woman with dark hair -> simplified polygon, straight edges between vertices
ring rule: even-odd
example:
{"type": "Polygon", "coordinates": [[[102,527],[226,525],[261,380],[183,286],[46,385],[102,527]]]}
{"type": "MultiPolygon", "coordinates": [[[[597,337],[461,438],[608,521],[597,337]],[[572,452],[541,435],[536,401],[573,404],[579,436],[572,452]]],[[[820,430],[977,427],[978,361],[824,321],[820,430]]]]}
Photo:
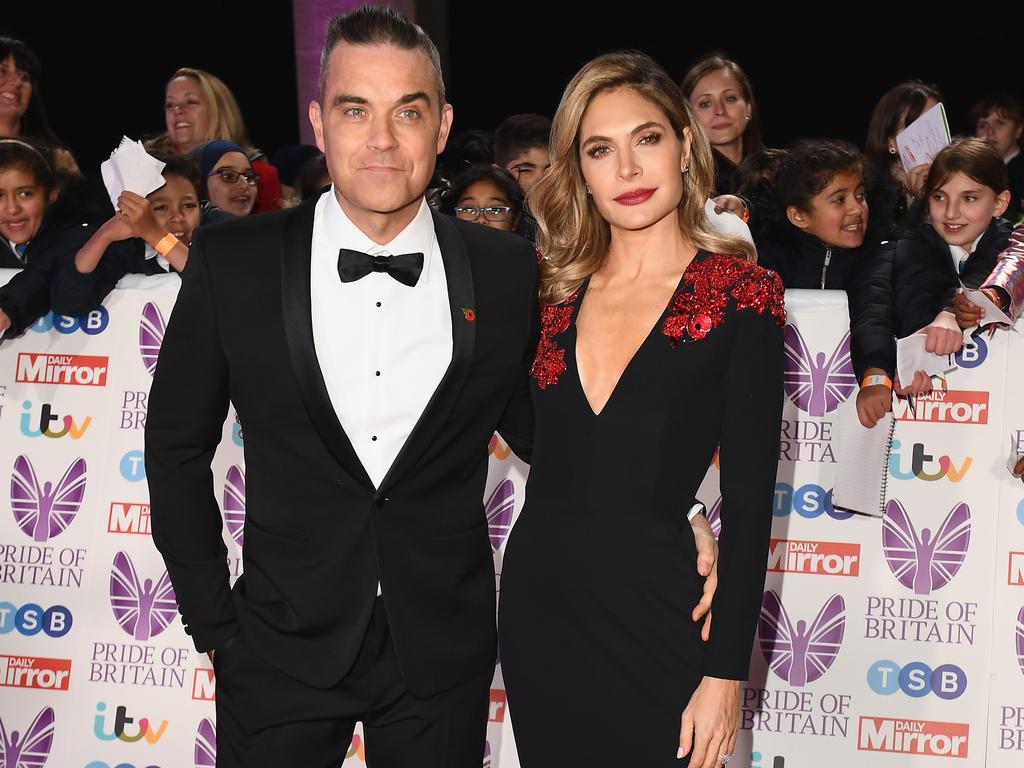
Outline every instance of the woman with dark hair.
{"type": "Polygon", "coordinates": [[[640,52],[604,55],[586,64],[567,86],[553,121],[550,146],[552,166],[530,191],[531,206],[539,224],[541,335],[530,377],[536,427],[525,507],[508,541],[502,574],[499,625],[502,668],[522,766],[682,766],[708,768],[730,761],[739,724],[739,681],[746,679],[763,590],[778,453],[778,428],[782,405],[784,290],[778,276],[752,263],[753,247],[744,240],[715,233],[704,210],[715,178],[711,146],[680,89],[656,63],[640,52]],[[692,499],[719,444],[722,494],[719,572],[712,627],[702,627],[691,610],[701,592],[691,529],[680,501],[692,499]],[[629,739],[608,738],[628,723],[629,739]]]}
{"type": "Polygon", "coordinates": [[[0,137],[23,137],[34,138],[45,142],[54,148],[55,171],[62,176],[79,176],[80,171],[76,161],[65,143],[58,138],[51,128],[47,118],[39,83],[40,61],[34,52],[21,41],[12,38],[0,36],[0,137]]]}
{"type": "Polygon", "coordinates": [[[454,180],[450,189],[443,194],[440,211],[456,217],[508,232],[514,232],[523,215],[525,197],[522,190],[510,174],[489,164],[477,164],[470,167],[454,180]]]}
{"type": "Polygon", "coordinates": [[[199,193],[202,199],[209,202],[225,213],[234,216],[246,216],[254,212],[258,183],[261,178],[251,165],[242,147],[230,141],[218,140],[199,144],[190,153],[199,166],[199,193]]]}
{"type": "Polygon", "coordinates": [[[691,67],[682,80],[681,89],[690,102],[695,114],[707,133],[714,153],[716,168],[715,187],[713,195],[734,194],[738,182],[735,178],[737,167],[748,156],[762,149],[759,115],[750,80],[737,62],[717,53],[702,58],[691,67]]]}
{"type": "MultiPolygon", "coordinates": [[[[913,169],[909,178],[903,168],[896,143],[896,136],[923,114],[943,100],[941,92],[934,86],[918,80],[913,80],[898,84],[885,93],[877,103],[870,118],[865,146],[865,154],[877,170],[893,178],[906,194],[916,197],[920,190],[928,166],[923,165],[913,169]]],[[[905,198],[897,203],[895,220],[902,221],[906,215],[907,207],[905,198]]]]}

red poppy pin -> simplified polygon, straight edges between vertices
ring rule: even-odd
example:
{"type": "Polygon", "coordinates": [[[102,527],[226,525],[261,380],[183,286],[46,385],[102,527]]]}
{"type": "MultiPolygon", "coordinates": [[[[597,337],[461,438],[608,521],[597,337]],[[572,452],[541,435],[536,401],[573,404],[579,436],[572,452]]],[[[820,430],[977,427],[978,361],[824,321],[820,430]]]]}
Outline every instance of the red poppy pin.
{"type": "Polygon", "coordinates": [[[476,318],[476,314],[473,308],[462,307],[462,311],[466,320],[472,323],[476,318]]]}

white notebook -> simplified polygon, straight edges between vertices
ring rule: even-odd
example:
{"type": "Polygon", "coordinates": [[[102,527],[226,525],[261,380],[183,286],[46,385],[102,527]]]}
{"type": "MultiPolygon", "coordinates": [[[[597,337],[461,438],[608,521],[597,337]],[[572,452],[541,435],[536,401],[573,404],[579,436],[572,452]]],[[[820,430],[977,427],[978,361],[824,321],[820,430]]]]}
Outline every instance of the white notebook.
{"type": "Polygon", "coordinates": [[[836,453],[837,469],[833,493],[833,508],[865,515],[881,517],[885,509],[889,458],[893,434],[896,422],[891,412],[885,414],[873,428],[866,428],[860,423],[854,401],[850,400],[840,410],[838,444],[836,453]]]}

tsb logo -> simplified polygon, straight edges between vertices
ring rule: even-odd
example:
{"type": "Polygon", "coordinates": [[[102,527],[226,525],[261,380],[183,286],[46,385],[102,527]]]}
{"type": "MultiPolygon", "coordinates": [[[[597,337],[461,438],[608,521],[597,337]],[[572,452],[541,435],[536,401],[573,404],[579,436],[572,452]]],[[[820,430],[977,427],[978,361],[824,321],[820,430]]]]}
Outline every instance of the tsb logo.
{"type": "Polygon", "coordinates": [[[43,316],[31,326],[31,330],[38,333],[45,333],[53,329],[62,334],[71,334],[78,330],[88,335],[98,335],[106,329],[109,323],[109,314],[105,307],[100,306],[96,309],[76,317],[72,317],[61,315],[51,312],[43,316]]]}
{"type": "Polygon", "coordinates": [[[57,605],[47,609],[35,604],[25,604],[20,608],[9,602],[0,602],[0,634],[6,634],[16,630],[22,635],[33,636],[41,632],[50,637],[56,638],[62,637],[68,633],[73,623],[72,614],[66,607],[57,605]]]}
{"type": "Polygon", "coordinates": [[[912,698],[922,698],[933,692],[939,699],[948,700],[958,698],[967,690],[967,676],[963,669],[953,664],[944,664],[933,669],[923,662],[912,662],[902,667],[894,661],[881,660],[876,662],[867,671],[867,681],[870,688],[878,695],[891,695],[899,691],[912,698]]]}
{"type": "Polygon", "coordinates": [[[122,458],[119,464],[120,473],[124,479],[130,482],[138,482],[144,480],[146,477],[144,458],[144,452],[140,450],[133,450],[126,453],[122,458]]]}
{"type": "Polygon", "coordinates": [[[966,339],[960,352],[956,353],[955,358],[957,365],[962,368],[971,369],[976,368],[983,364],[987,358],[988,351],[987,344],[982,336],[980,335],[966,339]]]}
{"type": "Polygon", "coordinates": [[[813,519],[825,514],[836,520],[845,520],[852,516],[852,513],[844,512],[835,509],[832,504],[833,490],[811,483],[796,488],[786,483],[776,483],[775,494],[775,501],[773,513],[776,517],[784,517],[794,512],[805,518],[813,519]]]}

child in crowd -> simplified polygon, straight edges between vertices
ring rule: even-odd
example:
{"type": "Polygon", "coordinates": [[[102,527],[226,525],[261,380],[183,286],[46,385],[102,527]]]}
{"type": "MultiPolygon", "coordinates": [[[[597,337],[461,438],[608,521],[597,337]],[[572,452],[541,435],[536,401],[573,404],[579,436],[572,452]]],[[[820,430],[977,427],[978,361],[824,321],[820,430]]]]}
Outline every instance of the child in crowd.
{"type": "Polygon", "coordinates": [[[1019,142],[1024,131],[1024,106],[1015,98],[1007,94],[995,94],[974,104],[971,110],[971,118],[977,137],[990,143],[1002,157],[1007,167],[1011,201],[1004,217],[1017,222],[1024,213],[1024,157],[1021,153],[1019,142]]]}
{"type": "MultiPolygon", "coordinates": [[[[997,257],[1006,247],[1012,226],[1001,218],[1010,200],[1006,168],[1000,155],[990,144],[978,139],[960,139],[942,150],[932,162],[922,193],[918,210],[911,213],[912,222],[926,212],[928,218],[910,226],[893,249],[888,289],[881,280],[872,281],[871,301],[880,306],[889,302],[891,327],[887,330],[880,324],[870,330],[874,343],[880,345],[885,338],[894,351],[893,337],[902,338],[927,328],[929,337],[961,334],[953,310],[955,295],[961,281],[969,287],[976,288],[983,284],[996,264],[997,257]]],[[[863,424],[872,427],[889,407],[884,395],[875,392],[870,398],[875,407],[860,407],[869,397],[864,388],[858,398],[858,408],[863,424]]],[[[930,379],[922,372],[918,372],[913,381],[904,384],[906,391],[918,395],[931,389],[930,379]]],[[[891,378],[893,371],[890,366],[884,373],[891,378]]]]}
{"type": "Polygon", "coordinates": [[[523,214],[524,194],[513,178],[508,173],[489,164],[479,164],[470,167],[453,181],[451,188],[442,196],[441,211],[465,220],[488,226],[508,232],[513,232],[523,214]]]}
{"type": "Polygon", "coordinates": [[[200,224],[201,214],[198,175],[193,163],[182,155],[152,153],[166,165],[162,172],[165,184],[145,198],[126,190],[118,199],[118,212],[97,230],[72,258],[66,259],[55,274],[51,290],[51,302],[55,311],[68,315],[77,315],[90,311],[99,305],[123,276],[130,273],[149,275],[166,273],[172,269],[179,273],[184,269],[193,232],[200,224]]]}
{"type": "Polygon", "coordinates": [[[552,120],[541,115],[533,114],[512,115],[502,122],[496,130],[494,140],[494,150],[495,164],[513,176],[525,194],[546,173],[550,165],[548,144],[552,120]]]}
{"type": "Polygon", "coordinates": [[[93,229],[74,215],[73,194],[63,195],[59,189],[53,152],[48,145],[33,139],[1,138],[0,143],[0,268],[21,270],[5,285],[0,287],[0,335],[17,336],[50,310],[49,278],[54,266],[70,258],[88,239],[93,229]]]}

